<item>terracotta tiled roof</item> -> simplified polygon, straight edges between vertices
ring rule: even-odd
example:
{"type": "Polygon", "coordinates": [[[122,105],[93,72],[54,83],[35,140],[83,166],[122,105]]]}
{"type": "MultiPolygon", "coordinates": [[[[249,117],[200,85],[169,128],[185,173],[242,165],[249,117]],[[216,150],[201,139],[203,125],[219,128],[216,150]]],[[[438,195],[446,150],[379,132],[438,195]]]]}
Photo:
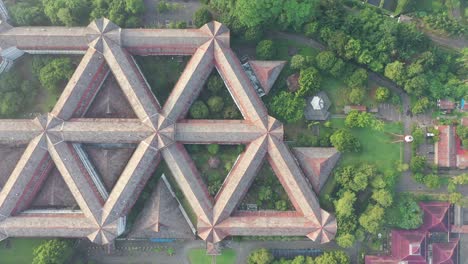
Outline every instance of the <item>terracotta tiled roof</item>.
{"type": "Polygon", "coordinates": [[[441,167],[456,167],[456,159],[455,132],[454,127],[450,126],[438,126],[437,128],[440,133],[440,137],[439,141],[435,145],[435,154],[434,156],[435,160],[435,164],[441,167]]]}
{"type": "Polygon", "coordinates": [[[424,215],[424,220],[423,224],[419,229],[423,231],[436,232],[448,232],[449,226],[448,211],[450,207],[450,202],[420,202],[419,205],[423,211],[424,215]]]}
{"type": "Polygon", "coordinates": [[[260,83],[266,94],[268,94],[279,75],[286,63],[286,61],[257,61],[248,61],[260,83]]]}
{"type": "Polygon", "coordinates": [[[438,103],[439,108],[442,110],[451,110],[455,109],[455,103],[453,101],[446,99],[442,100],[441,99],[438,103]]]}
{"type": "Polygon", "coordinates": [[[294,148],[293,151],[301,166],[308,177],[313,186],[316,193],[319,193],[322,187],[323,187],[332,171],[339,159],[340,153],[334,148],[294,148]]]}
{"type": "Polygon", "coordinates": [[[432,263],[435,264],[456,264],[458,263],[457,258],[459,247],[459,239],[457,238],[453,238],[447,243],[433,243],[432,245],[433,255],[433,259],[432,263]]]}
{"type": "MultiPolygon", "coordinates": [[[[88,237],[91,241],[101,244],[109,243],[124,231],[126,216],[162,157],[198,219],[198,235],[214,250],[215,244],[230,235],[302,235],[323,243],[330,241],[336,235],[336,219],[321,208],[317,197],[289,148],[283,141],[283,124],[268,115],[266,107],[258,96],[235,54],[229,47],[229,29],[217,22],[211,22],[199,29],[181,30],[139,29],[121,29],[107,19],[98,19],[85,28],[41,27],[5,28],[0,33],[0,49],[13,45],[37,53],[53,53],[74,52],[84,54],[83,58],[51,113],[29,120],[0,120],[0,143],[17,144],[28,144],[22,156],[0,192],[0,238],[11,236],[29,236],[88,237]],[[247,148],[234,165],[216,197],[211,197],[194,163],[183,146],[183,143],[247,144],[247,148]],[[269,162],[290,198],[295,212],[268,212],[240,213],[234,211],[265,159],[269,162]],[[186,115],[214,67],[218,70],[242,115],[245,120],[186,120],[186,115]],[[131,55],[193,55],[165,104],[161,107],[131,55]],[[136,148],[112,190],[107,190],[81,147],[81,143],[104,144],[134,144],[136,148]],[[79,211],[48,210],[44,211],[26,210],[50,170],[51,164],[55,164],[80,209],[79,211]],[[111,72],[115,78],[123,95],[135,114],[132,118],[87,118],[86,114],[105,79],[111,72]]],[[[253,65],[266,88],[270,89],[285,63],[253,61],[253,65]]],[[[143,223],[153,231],[161,231],[161,214],[154,220],[159,224],[143,223]]],[[[154,201],[155,209],[162,213],[161,201],[154,201]]],[[[331,168],[320,166],[320,175],[331,168]]]]}
{"type": "Polygon", "coordinates": [[[449,231],[448,222],[448,211],[451,204],[447,202],[422,202],[418,204],[422,209],[424,213],[424,221],[422,226],[415,230],[391,230],[391,255],[373,256],[369,255],[365,257],[365,264],[375,264],[398,263],[406,261],[409,264],[425,264],[429,263],[440,264],[457,263],[456,258],[458,247],[458,239],[452,239],[448,242],[438,243],[432,243],[432,262],[428,262],[429,256],[428,251],[430,242],[429,237],[431,232],[441,232],[445,233],[449,231]]]}

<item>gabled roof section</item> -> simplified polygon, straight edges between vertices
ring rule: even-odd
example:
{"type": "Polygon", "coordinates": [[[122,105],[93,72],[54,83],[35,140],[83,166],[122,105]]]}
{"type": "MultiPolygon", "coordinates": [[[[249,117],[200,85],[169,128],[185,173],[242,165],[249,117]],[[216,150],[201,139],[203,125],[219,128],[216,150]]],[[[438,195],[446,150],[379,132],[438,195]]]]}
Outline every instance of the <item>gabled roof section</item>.
{"type": "Polygon", "coordinates": [[[266,94],[268,94],[279,75],[286,64],[286,61],[262,61],[254,60],[249,62],[250,65],[266,94]]]}
{"type": "Polygon", "coordinates": [[[174,198],[163,180],[160,179],[155,189],[146,203],[133,226],[133,228],[130,232],[129,237],[134,238],[167,238],[190,239],[194,239],[195,237],[191,230],[182,213],[175,197],[174,198]]]}
{"type": "Polygon", "coordinates": [[[424,213],[424,223],[419,229],[424,231],[435,232],[449,232],[449,225],[448,212],[450,208],[450,202],[422,202],[418,204],[422,209],[424,213]]]}
{"type": "MultiPolygon", "coordinates": [[[[86,237],[96,244],[108,244],[124,232],[126,215],[163,157],[197,218],[199,236],[207,242],[212,253],[216,252],[216,244],[227,236],[242,235],[301,235],[322,243],[330,241],[336,233],[336,219],[321,208],[317,197],[290,149],[283,140],[283,124],[269,115],[266,108],[229,45],[229,29],[217,22],[211,22],[199,29],[170,30],[162,29],[121,29],[107,19],[97,19],[87,27],[77,28],[51,27],[4,27],[0,34],[0,48],[15,46],[30,53],[43,54],[84,53],[84,57],[68,83],[52,112],[33,120],[0,120],[0,143],[17,144],[28,144],[0,193],[0,239],[10,236],[31,237],[86,237]],[[183,143],[214,143],[247,144],[247,150],[238,158],[215,199],[210,196],[193,162],[183,147],[183,143]],[[266,157],[297,211],[291,212],[255,212],[235,213],[234,210],[250,184],[256,172],[266,157]],[[186,114],[215,66],[243,116],[243,120],[186,120],[186,114]],[[193,55],[165,104],[161,106],[151,90],[133,58],[132,54],[145,55],[193,55]],[[51,161],[55,164],[81,210],[68,212],[53,210],[26,213],[21,210],[34,195],[34,183],[42,180],[51,161]],[[112,189],[106,189],[84,148],[81,144],[130,145],[136,148],[112,189]],[[85,118],[86,113],[111,71],[135,115],[130,118],[85,118]]],[[[162,218],[173,202],[163,202],[166,190],[160,186],[150,209],[156,211],[155,222],[146,222],[141,225],[157,233],[164,231],[165,223],[162,218]]],[[[285,62],[253,61],[253,66],[266,90],[270,90],[285,62]]],[[[320,167],[319,174],[330,169],[320,167]]]]}
{"type": "Polygon", "coordinates": [[[440,133],[440,137],[439,141],[435,145],[435,156],[434,154],[435,163],[440,167],[444,167],[451,168],[456,166],[456,157],[455,134],[455,130],[453,126],[444,125],[436,127],[440,133]]]}
{"type": "Polygon", "coordinates": [[[446,243],[433,243],[432,246],[433,254],[433,258],[432,263],[435,264],[456,264],[458,263],[457,258],[459,247],[459,238],[453,238],[450,242],[446,243]]]}
{"type": "Polygon", "coordinates": [[[334,148],[294,148],[293,152],[295,156],[298,160],[300,165],[303,169],[311,183],[316,193],[319,193],[321,189],[324,185],[340,157],[340,153],[334,148]]]}

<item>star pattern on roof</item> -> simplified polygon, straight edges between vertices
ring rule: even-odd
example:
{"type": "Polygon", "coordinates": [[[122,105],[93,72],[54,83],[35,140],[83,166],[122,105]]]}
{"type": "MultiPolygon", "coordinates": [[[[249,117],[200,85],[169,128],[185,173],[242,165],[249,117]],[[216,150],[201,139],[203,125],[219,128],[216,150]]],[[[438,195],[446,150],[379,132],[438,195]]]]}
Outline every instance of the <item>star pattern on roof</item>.
{"type": "MultiPolygon", "coordinates": [[[[133,205],[142,189],[161,159],[165,161],[198,218],[198,236],[212,244],[222,241],[226,236],[249,235],[282,235],[305,236],[322,243],[332,240],[337,230],[335,217],[320,208],[317,197],[294,156],[283,140],[283,125],[269,114],[229,45],[229,29],[214,20],[199,29],[171,30],[123,29],[104,18],[93,22],[86,28],[54,31],[54,42],[39,43],[32,47],[20,38],[15,39],[17,47],[29,50],[44,50],[65,49],[71,34],[75,40],[67,49],[72,50],[86,50],[83,58],[52,111],[32,120],[0,120],[0,142],[30,142],[0,194],[0,233],[3,237],[23,236],[87,237],[93,242],[105,245],[121,234],[125,228],[125,216],[133,205]],[[237,160],[216,197],[211,197],[196,168],[182,144],[246,144],[246,149],[237,160]],[[80,152],[80,143],[133,143],[138,145],[113,189],[107,192],[88,168],[80,152]],[[214,67],[219,72],[244,119],[240,120],[186,120],[187,113],[214,67]],[[236,209],[265,160],[270,163],[296,210],[288,212],[265,211],[241,212],[236,209]],[[131,55],[193,55],[166,102],[161,106],[131,55]],[[34,196],[50,163],[55,163],[81,210],[77,211],[44,211],[23,210],[34,196]],[[83,118],[109,71],[113,73],[125,96],[136,114],[137,119],[99,118],[83,118]]],[[[0,40],[15,37],[16,32],[0,32],[0,40]]],[[[31,35],[51,34],[31,29],[31,35]]]]}

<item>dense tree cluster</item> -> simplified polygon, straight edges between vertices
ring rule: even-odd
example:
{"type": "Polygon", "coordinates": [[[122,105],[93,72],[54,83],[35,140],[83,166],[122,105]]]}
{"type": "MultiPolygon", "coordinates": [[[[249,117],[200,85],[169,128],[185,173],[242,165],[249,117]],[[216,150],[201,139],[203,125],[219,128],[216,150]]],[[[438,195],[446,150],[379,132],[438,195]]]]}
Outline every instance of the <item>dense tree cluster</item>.
{"type": "Polygon", "coordinates": [[[345,166],[337,169],[334,176],[339,186],[339,190],[336,197],[333,201],[335,207],[335,211],[339,228],[336,240],[341,247],[350,247],[354,245],[355,241],[362,238],[364,232],[372,234],[376,234],[385,223],[385,218],[388,208],[393,208],[394,199],[393,188],[395,184],[395,174],[391,173],[384,174],[380,174],[374,166],[367,164],[345,166]]]}
{"type": "Polygon", "coordinates": [[[224,85],[222,78],[217,73],[211,75],[208,79],[206,85],[197,101],[193,103],[189,111],[190,117],[196,119],[205,119],[209,118],[222,119],[237,119],[241,117],[240,113],[233,101],[225,98],[231,98],[227,90],[224,85]]]}
{"type": "Polygon", "coordinates": [[[34,99],[37,93],[37,87],[27,80],[22,79],[15,71],[11,71],[0,75],[0,116],[4,117],[13,117],[31,103],[32,99],[34,99]]]}
{"type": "Polygon", "coordinates": [[[334,132],[330,137],[331,144],[339,151],[342,152],[359,152],[361,149],[361,145],[359,141],[349,130],[345,129],[339,129],[334,132]]]}
{"type": "MultiPolygon", "coordinates": [[[[425,95],[427,98],[413,106],[413,111],[421,113],[427,110],[430,106],[429,102],[433,99],[449,97],[457,99],[468,95],[468,85],[462,80],[466,74],[466,68],[463,63],[463,55],[455,54],[439,48],[431,44],[429,40],[412,24],[397,23],[394,19],[386,17],[377,10],[370,8],[365,8],[358,12],[345,12],[341,0],[322,0],[318,14],[315,19],[304,27],[304,33],[309,36],[318,37],[324,41],[332,51],[345,60],[351,60],[367,67],[373,71],[381,73],[400,85],[411,95],[418,96],[425,95]]],[[[411,8],[408,4],[402,4],[399,9],[411,8]]],[[[352,87],[353,82],[347,83],[352,87]]],[[[412,2],[410,1],[398,1],[402,2],[412,2]]]]}
{"type": "Polygon", "coordinates": [[[34,258],[32,264],[64,264],[70,258],[72,251],[71,245],[69,241],[64,240],[60,239],[52,239],[54,240],[49,240],[43,243],[34,249],[33,254],[34,258]]]}
{"type": "Polygon", "coordinates": [[[305,99],[294,94],[286,91],[282,91],[276,95],[272,100],[269,105],[271,111],[277,116],[281,119],[287,122],[295,122],[304,119],[304,111],[306,104],[305,99]]]}
{"type": "Polygon", "coordinates": [[[292,259],[285,259],[283,258],[275,260],[273,256],[269,250],[264,248],[260,248],[251,252],[248,259],[248,264],[347,264],[351,263],[349,256],[345,252],[341,251],[333,251],[325,252],[321,255],[316,257],[312,257],[299,255],[292,259]]]}
{"type": "Polygon", "coordinates": [[[97,18],[106,17],[122,27],[136,27],[141,26],[141,18],[145,9],[143,0],[128,0],[124,1],[118,0],[43,0],[39,1],[33,0],[27,0],[16,3],[10,6],[9,9],[13,20],[16,25],[46,25],[85,26],[92,20],[97,18]]]}
{"type": "Polygon", "coordinates": [[[366,112],[362,112],[355,110],[353,110],[349,112],[349,113],[346,117],[345,121],[345,125],[350,128],[364,128],[369,127],[375,130],[379,131],[383,131],[384,126],[384,122],[380,120],[378,120],[375,116],[370,113],[366,112]]]}

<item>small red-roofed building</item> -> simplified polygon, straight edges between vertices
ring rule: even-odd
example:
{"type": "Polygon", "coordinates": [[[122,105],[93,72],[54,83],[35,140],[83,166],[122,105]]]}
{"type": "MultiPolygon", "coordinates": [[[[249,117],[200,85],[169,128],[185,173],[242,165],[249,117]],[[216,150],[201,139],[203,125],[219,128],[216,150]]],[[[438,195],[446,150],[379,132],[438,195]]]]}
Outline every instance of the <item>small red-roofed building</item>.
{"type": "Polygon", "coordinates": [[[436,234],[442,234],[447,235],[450,231],[449,215],[450,203],[446,202],[423,202],[419,204],[424,213],[424,220],[423,224],[420,228],[413,230],[397,230],[395,229],[391,231],[391,247],[390,254],[381,256],[373,255],[369,255],[365,256],[365,264],[398,264],[402,263],[407,264],[458,264],[459,238],[449,238],[448,242],[442,242],[438,240],[433,240],[432,237],[436,234]]]}
{"type": "Polygon", "coordinates": [[[455,238],[450,241],[451,242],[445,243],[433,243],[432,246],[433,255],[433,259],[432,263],[449,264],[456,264],[458,263],[458,259],[457,257],[459,249],[458,245],[459,245],[459,238],[455,238]]]}
{"type": "Polygon", "coordinates": [[[439,137],[439,141],[435,142],[435,151],[434,160],[435,164],[439,166],[439,167],[452,168],[456,167],[456,155],[455,132],[455,128],[452,126],[442,125],[444,126],[437,126],[436,129],[438,129],[440,133],[439,137]]]}
{"type": "Polygon", "coordinates": [[[248,62],[248,63],[266,96],[268,94],[272,87],[285,65],[287,61],[261,61],[253,60],[248,62]]]}
{"type": "Polygon", "coordinates": [[[347,114],[350,112],[355,110],[361,112],[367,112],[367,107],[363,105],[346,105],[344,108],[344,113],[347,114]]]}
{"type": "Polygon", "coordinates": [[[287,86],[289,91],[292,92],[296,92],[299,88],[299,80],[300,74],[298,73],[297,73],[290,75],[287,79],[287,86]]]}
{"type": "Polygon", "coordinates": [[[444,100],[438,100],[437,104],[440,110],[447,111],[448,113],[452,112],[455,108],[456,107],[454,102],[452,100],[446,99],[442,99],[444,100]]]}
{"type": "Polygon", "coordinates": [[[449,232],[448,216],[448,212],[450,208],[450,202],[422,202],[418,204],[424,212],[424,216],[423,225],[418,230],[433,232],[449,232]]]}
{"type": "MultiPolygon", "coordinates": [[[[439,137],[439,141],[435,143],[435,148],[434,163],[440,167],[449,168],[453,168],[464,169],[468,168],[468,150],[463,147],[460,139],[456,133],[456,127],[452,126],[445,125],[443,126],[437,126],[436,129],[438,129],[440,133],[439,137]]],[[[466,118],[461,121],[462,125],[468,122],[466,118]]]]}
{"type": "Polygon", "coordinates": [[[309,147],[311,148],[303,147],[295,148],[294,147],[293,152],[300,165],[303,169],[305,173],[312,185],[316,193],[319,194],[321,189],[325,184],[332,171],[339,159],[341,154],[334,148],[319,148],[309,147]]]}
{"type": "Polygon", "coordinates": [[[468,126],[468,117],[465,117],[461,118],[460,124],[464,126],[468,126]]]}

